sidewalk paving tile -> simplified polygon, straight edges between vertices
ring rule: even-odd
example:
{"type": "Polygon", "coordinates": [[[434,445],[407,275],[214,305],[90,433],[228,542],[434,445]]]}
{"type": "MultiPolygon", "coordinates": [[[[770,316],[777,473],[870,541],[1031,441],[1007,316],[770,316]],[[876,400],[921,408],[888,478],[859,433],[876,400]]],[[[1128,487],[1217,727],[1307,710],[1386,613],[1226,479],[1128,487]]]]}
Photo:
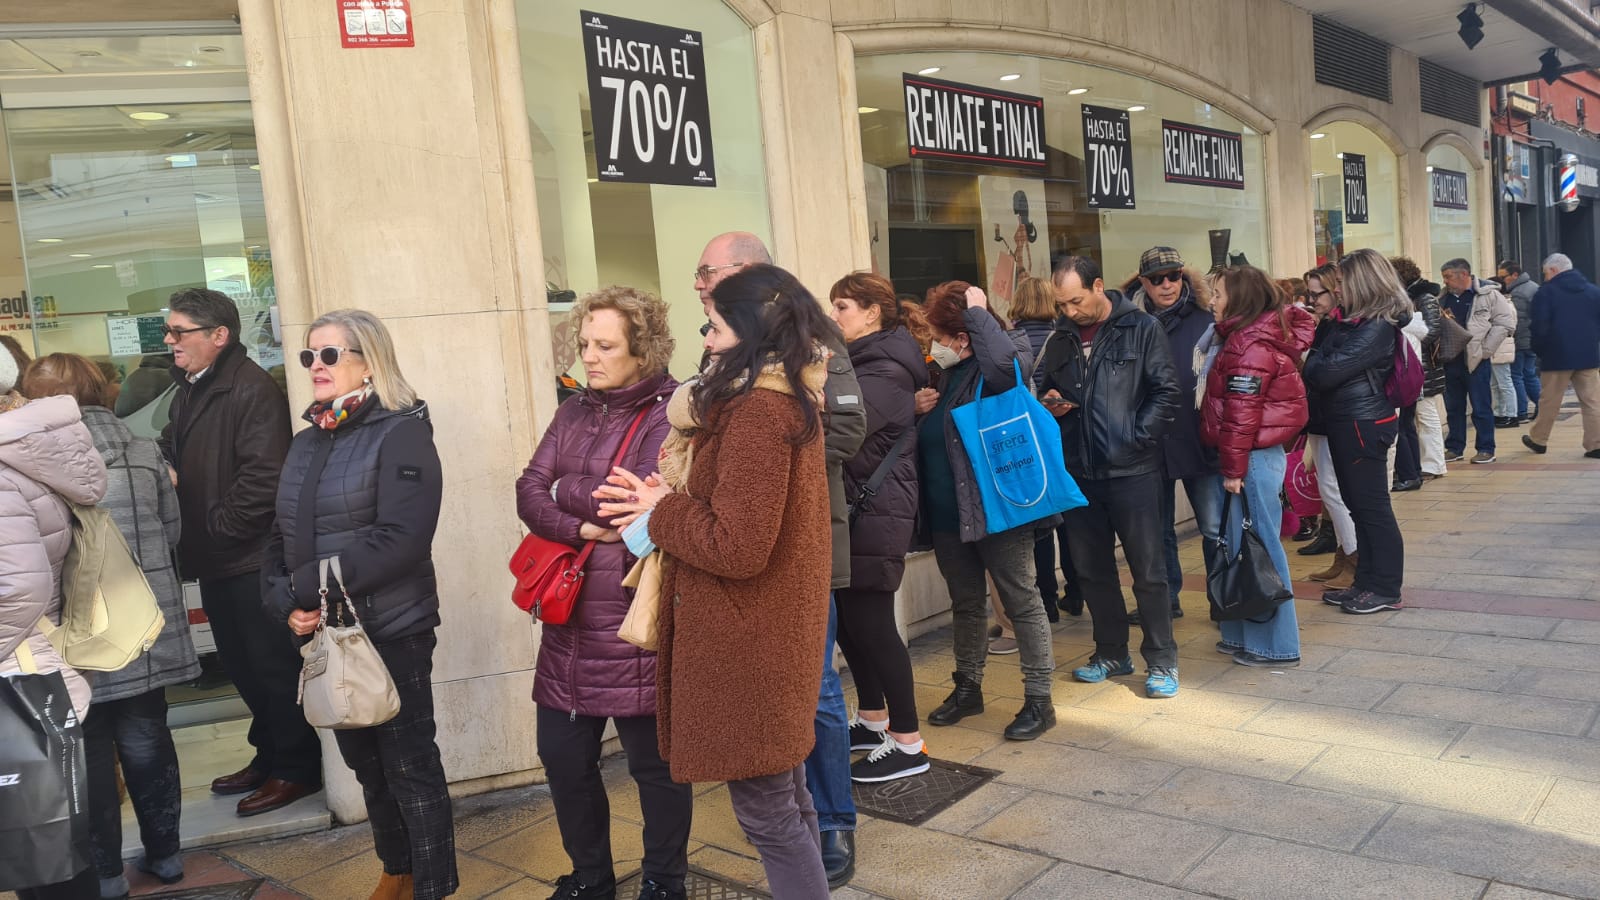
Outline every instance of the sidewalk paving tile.
{"type": "MultiPolygon", "coordinates": [[[[279,881],[287,882],[372,850],[371,828],[364,824],[260,843],[247,843],[231,845],[219,849],[217,853],[269,878],[279,881]]],[[[191,870],[190,856],[185,859],[186,875],[196,874],[191,870]]]]}
{"type": "MultiPolygon", "coordinates": [[[[1227,833],[1215,827],[1065,797],[1042,796],[1014,808],[972,832],[979,840],[1036,851],[1063,860],[1171,884],[1214,848],[1227,833]]],[[[1005,896],[997,892],[988,896],[1005,896]]]]}
{"type": "Polygon", "coordinates": [[[1182,886],[1240,900],[1281,900],[1292,897],[1298,900],[1355,900],[1360,897],[1375,900],[1475,900],[1485,887],[1483,881],[1429,868],[1371,860],[1316,848],[1249,835],[1233,835],[1182,882],[1182,886]]]}
{"type": "MultiPolygon", "coordinates": [[[[289,886],[317,900],[345,900],[370,895],[382,873],[382,866],[375,854],[369,851],[291,882],[289,886]]],[[[465,854],[458,854],[457,865],[460,880],[459,897],[484,897],[520,879],[520,873],[465,854]]]]}
{"type": "Polygon", "coordinates": [[[1582,733],[1600,710],[1600,706],[1591,703],[1423,684],[1403,684],[1395,693],[1377,706],[1376,711],[1559,734],[1574,735],[1582,733]]]}
{"type": "Polygon", "coordinates": [[[1532,821],[1537,825],[1565,831],[1600,837],[1600,784],[1563,778],[1557,780],[1532,821]]]}
{"type": "MultiPolygon", "coordinates": [[[[1543,618],[1420,608],[1402,609],[1388,624],[1392,627],[1415,631],[1424,629],[1436,632],[1455,632],[1538,639],[1548,637],[1551,631],[1551,623],[1543,618]]],[[[1412,647],[1409,651],[1432,655],[1432,651],[1412,647]]],[[[1371,646],[1365,649],[1389,649],[1371,646]]],[[[1405,647],[1398,652],[1407,652],[1405,647]]]]}
{"type": "Polygon", "coordinates": [[[1600,644],[1600,621],[1586,620],[1569,620],[1560,621],[1549,636],[1549,640],[1573,643],[1580,643],[1593,645],[1600,644]]]}
{"type": "Polygon", "coordinates": [[[1109,691],[1100,693],[1078,705],[1080,709],[1119,713],[1134,716],[1150,716],[1153,720],[1191,722],[1226,728],[1236,727],[1254,717],[1272,703],[1264,698],[1199,690],[1181,690],[1176,703],[1163,700],[1155,700],[1131,691],[1109,691]]]}
{"type": "Polygon", "coordinates": [[[1484,725],[1473,725],[1448,753],[1445,758],[1483,766],[1492,766],[1509,770],[1569,777],[1591,782],[1600,781],[1600,740],[1543,734],[1484,725]]]}
{"type": "MultiPolygon", "coordinates": [[[[1300,634],[1303,649],[1307,646],[1331,645],[1337,647],[1432,655],[1454,636],[1452,632],[1427,630],[1407,627],[1373,627],[1334,621],[1319,621],[1301,623],[1300,634]]],[[[1436,612],[1432,610],[1408,609],[1402,612],[1436,612]]],[[[1351,620],[1361,619],[1357,616],[1345,616],[1351,620]]]]}
{"type": "MultiPolygon", "coordinates": [[[[1360,709],[1370,709],[1392,692],[1397,685],[1394,681],[1343,674],[1306,671],[1302,669],[1283,670],[1282,675],[1268,669],[1236,667],[1234,671],[1219,677],[1206,686],[1208,690],[1223,691],[1279,700],[1290,700],[1360,709]]],[[[1339,659],[1329,665],[1338,666],[1339,659]]]]}
{"type": "Polygon", "coordinates": [[[1546,776],[1369,750],[1334,746],[1295,780],[1296,784],[1400,802],[1415,803],[1520,822],[1530,814],[1549,781],[1546,776]]]}
{"type": "Polygon", "coordinates": [[[1406,806],[1395,813],[1361,850],[1365,856],[1420,863],[1449,871],[1510,882],[1520,886],[1590,898],[1600,895],[1600,841],[1433,809],[1406,806]]]}
{"type": "Polygon", "coordinates": [[[1354,850],[1393,807],[1391,803],[1271,781],[1198,769],[1185,770],[1138,801],[1135,808],[1224,827],[1234,831],[1255,833],[1340,850],[1354,850]]]}
{"type": "Polygon", "coordinates": [[[1120,805],[1129,805],[1170,778],[1180,768],[1170,764],[1139,759],[1129,759],[1104,753],[1034,742],[1023,744],[1009,742],[977,759],[974,764],[1000,771],[997,781],[1031,789],[1120,805]]]}
{"type": "Polygon", "coordinates": [[[1187,891],[1104,871],[1062,862],[1056,865],[1013,897],[1013,900],[1056,900],[1092,897],[1098,900],[1185,900],[1205,896],[1187,891]]]}
{"type": "Polygon", "coordinates": [[[856,836],[858,857],[882,862],[859,870],[852,882],[854,888],[889,897],[968,897],[977,885],[985,896],[1008,897],[1050,867],[1053,861],[1038,855],[968,840],[934,830],[912,827],[881,820],[863,820],[856,836]]]}
{"type": "Polygon", "coordinates": [[[964,834],[1002,813],[1014,804],[1033,795],[1032,791],[1016,785],[992,781],[981,786],[946,809],[925,822],[923,826],[952,834],[964,834]]]}
{"type": "Polygon", "coordinates": [[[1161,760],[1184,766],[1195,766],[1245,775],[1286,781],[1302,770],[1325,749],[1325,745],[1274,736],[1178,722],[1150,721],[1108,744],[1106,751],[1115,754],[1161,760]]]}
{"type": "Polygon", "coordinates": [[[1441,656],[1470,660],[1482,665],[1531,666],[1572,669],[1591,672],[1600,672],[1600,654],[1590,645],[1504,637],[1494,637],[1462,634],[1456,637],[1440,652],[1441,656]]]}
{"type": "Polygon", "coordinates": [[[1469,727],[1462,723],[1290,701],[1279,701],[1260,715],[1241,726],[1242,730],[1329,744],[1393,752],[1436,759],[1469,727]]]}
{"type": "MultiPolygon", "coordinates": [[[[1039,740],[1044,743],[1092,749],[1100,749],[1121,735],[1139,726],[1144,721],[1143,716],[1066,706],[1057,701],[1056,706],[1058,722],[1056,727],[1045,732],[1039,740]]],[[[1113,685],[1111,689],[1119,691],[1131,691],[1129,687],[1122,685],[1113,685]]],[[[994,746],[1000,746],[1006,743],[1002,737],[994,746]]]]}
{"type": "Polygon", "coordinates": [[[750,855],[732,853],[717,847],[706,846],[689,854],[689,863],[738,885],[766,890],[765,869],[752,851],[750,855]]]}
{"type": "Polygon", "coordinates": [[[1513,886],[1501,883],[1492,883],[1480,900],[1564,900],[1565,895],[1560,895],[1513,886]]]}
{"type": "MultiPolygon", "coordinates": [[[[1386,679],[1392,682],[1411,682],[1494,690],[1501,688],[1513,677],[1517,666],[1515,662],[1496,662],[1470,657],[1465,659],[1352,649],[1327,667],[1328,673],[1386,679]]],[[[1499,640],[1473,635],[1458,635],[1446,644],[1446,649],[1463,639],[1482,640],[1499,640]]]]}
{"type": "Polygon", "coordinates": [[[1508,692],[1582,701],[1600,702],[1600,680],[1593,673],[1531,666],[1520,669],[1516,675],[1504,688],[1508,692]]]}

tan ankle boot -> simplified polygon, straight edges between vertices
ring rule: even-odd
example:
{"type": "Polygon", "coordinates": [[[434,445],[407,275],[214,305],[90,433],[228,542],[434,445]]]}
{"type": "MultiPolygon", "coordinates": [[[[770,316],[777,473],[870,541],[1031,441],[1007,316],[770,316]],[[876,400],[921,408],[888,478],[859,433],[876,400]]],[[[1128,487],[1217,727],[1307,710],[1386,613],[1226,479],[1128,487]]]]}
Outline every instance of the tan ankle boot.
{"type": "Polygon", "coordinates": [[[395,875],[383,873],[377,886],[371,896],[370,900],[413,900],[413,876],[409,874],[401,875],[395,875]]]}
{"type": "Polygon", "coordinates": [[[1345,590],[1351,588],[1356,574],[1359,552],[1355,552],[1345,557],[1345,568],[1333,577],[1325,581],[1326,588],[1334,590],[1345,590]]]}
{"type": "Polygon", "coordinates": [[[1334,560],[1328,569],[1307,575],[1309,580],[1317,582],[1328,582],[1343,573],[1349,566],[1349,558],[1341,548],[1336,551],[1334,560]]]}

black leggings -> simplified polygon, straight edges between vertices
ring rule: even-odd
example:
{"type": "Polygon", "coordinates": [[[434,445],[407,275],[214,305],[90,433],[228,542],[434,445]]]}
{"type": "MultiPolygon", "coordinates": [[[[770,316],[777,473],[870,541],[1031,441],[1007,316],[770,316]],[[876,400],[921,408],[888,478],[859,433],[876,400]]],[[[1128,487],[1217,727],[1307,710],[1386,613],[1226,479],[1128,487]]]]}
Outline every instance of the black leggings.
{"type": "Polygon", "coordinates": [[[890,715],[889,730],[903,734],[919,731],[919,724],[911,659],[896,627],[893,591],[842,589],[836,591],[838,622],[837,641],[844,654],[857,690],[858,709],[881,710],[887,706],[890,715]]]}

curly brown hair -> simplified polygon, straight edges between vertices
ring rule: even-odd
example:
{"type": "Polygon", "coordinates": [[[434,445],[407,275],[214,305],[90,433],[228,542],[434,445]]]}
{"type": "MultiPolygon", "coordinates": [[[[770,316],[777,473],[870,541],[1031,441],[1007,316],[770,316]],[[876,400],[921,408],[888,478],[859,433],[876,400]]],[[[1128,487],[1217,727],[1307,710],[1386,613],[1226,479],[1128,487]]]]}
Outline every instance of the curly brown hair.
{"type": "Polygon", "coordinates": [[[643,370],[650,375],[666,371],[676,346],[670,330],[667,304],[655,294],[626,286],[612,285],[592,292],[582,297],[574,306],[570,315],[571,321],[579,325],[591,314],[600,310],[615,310],[623,317],[630,355],[643,361],[643,370]]]}

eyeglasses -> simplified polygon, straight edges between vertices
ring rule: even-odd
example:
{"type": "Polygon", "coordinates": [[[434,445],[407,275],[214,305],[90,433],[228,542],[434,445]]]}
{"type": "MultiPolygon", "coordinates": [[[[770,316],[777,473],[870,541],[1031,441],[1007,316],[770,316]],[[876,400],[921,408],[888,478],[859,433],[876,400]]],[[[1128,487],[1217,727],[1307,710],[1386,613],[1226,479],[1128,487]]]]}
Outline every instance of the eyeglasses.
{"type": "Polygon", "coordinates": [[[1180,281],[1183,277],[1183,272],[1179,269],[1162,274],[1158,274],[1145,276],[1154,286],[1165,282],[1172,283],[1180,281]]]}
{"type": "Polygon", "coordinates": [[[708,321],[700,326],[699,331],[700,335],[703,337],[707,336],[713,328],[712,324],[708,321]]]}
{"type": "Polygon", "coordinates": [[[217,326],[197,326],[186,328],[177,328],[167,324],[162,324],[159,329],[161,334],[165,337],[170,336],[176,339],[186,334],[195,332],[213,330],[217,326]]]}
{"type": "Polygon", "coordinates": [[[330,368],[337,366],[345,353],[363,355],[361,349],[347,348],[329,345],[318,350],[302,349],[299,355],[299,361],[304,368],[309,369],[320,359],[323,365],[330,368]]]}
{"type": "Polygon", "coordinates": [[[1307,297],[1314,301],[1321,296],[1331,294],[1333,291],[1325,290],[1320,291],[1308,291],[1307,297]]]}
{"type": "Polygon", "coordinates": [[[741,268],[746,264],[742,263],[735,263],[715,266],[707,265],[700,265],[694,272],[694,277],[702,283],[709,282],[716,272],[723,269],[734,268],[741,268]]]}

